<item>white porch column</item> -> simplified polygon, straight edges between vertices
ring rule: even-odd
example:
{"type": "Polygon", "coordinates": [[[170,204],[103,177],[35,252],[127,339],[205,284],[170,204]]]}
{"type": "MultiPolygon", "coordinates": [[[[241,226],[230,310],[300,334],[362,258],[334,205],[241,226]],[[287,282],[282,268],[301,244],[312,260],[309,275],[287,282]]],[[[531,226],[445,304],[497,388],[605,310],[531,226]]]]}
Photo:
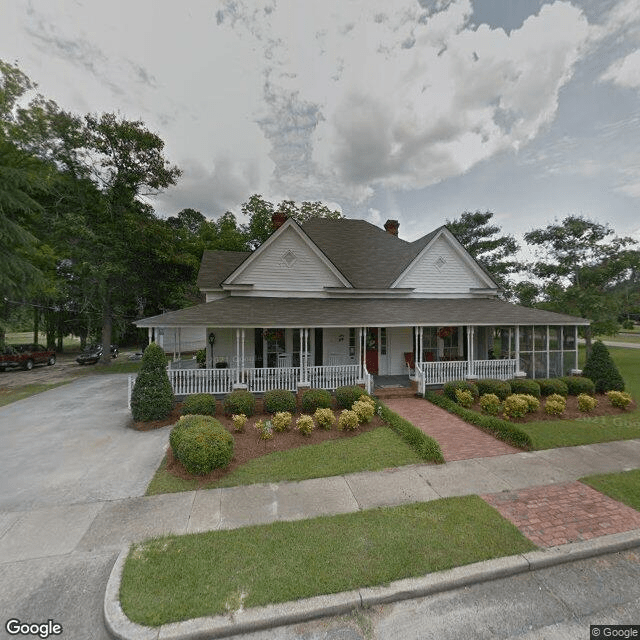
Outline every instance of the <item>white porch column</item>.
{"type": "Polygon", "coordinates": [[[474,377],[473,361],[474,351],[473,347],[474,341],[475,327],[468,324],[467,329],[467,349],[468,353],[467,364],[467,377],[474,377]]]}
{"type": "Polygon", "coordinates": [[[546,325],[546,377],[548,380],[549,376],[550,364],[550,354],[549,343],[550,345],[549,338],[550,338],[549,325],[546,325]]]}
{"type": "Polygon", "coordinates": [[[148,341],[149,345],[152,341],[153,343],[153,327],[149,327],[148,330],[148,341]]]}
{"type": "Polygon", "coordinates": [[[515,351],[516,369],[515,373],[517,378],[520,373],[520,338],[519,325],[515,325],[515,351]]]}
{"type": "Polygon", "coordinates": [[[576,324],[574,327],[574,335],[575,353],[574,368],[577,372],[579,370],[578,347],[578,327],[576,324]]]}
{"type": "Polygon", "coordinates": [[[299,341],[300,361],[299,365],[300,371],[300,380],[303,381],[306,377],[304,371],[304,346],[305,342],[304,335],[305,329],[300,327],[299,332],[299,341]]]}
{"type": "Polygon", "coordinates": [[[245,376],[245,329],[243,328],[241,332],[242,348],[242,355],[241,366],[240,379],[244,384],[245,376]]]}
{"type": "Polygon", "coordinates": [[[420,325],[419,329],[418,344],[418,350],[417,357],[418,363],[421,365],[423,361],[424,349],[424,327],[420,325]]]}
{"type": "Polygon", "coordinates": [[[236,378],[236,383],[240,384],[239,370],[240,362],[240,329],[236,329],[236,374],[235,372],[236,378]]]}

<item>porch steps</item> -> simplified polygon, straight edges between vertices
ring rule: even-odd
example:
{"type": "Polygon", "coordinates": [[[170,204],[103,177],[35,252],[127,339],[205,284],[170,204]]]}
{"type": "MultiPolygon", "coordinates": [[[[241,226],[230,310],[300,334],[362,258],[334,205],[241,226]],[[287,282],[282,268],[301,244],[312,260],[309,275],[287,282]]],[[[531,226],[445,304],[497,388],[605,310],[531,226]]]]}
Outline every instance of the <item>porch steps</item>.
{"type": "Polygon", "coordinates": [[[414,398],[418,391],[417,381],[410,381],[410,387],[402,386],[389,386],[377,387],[374,389],[374,393],[379,399],[383,400],[393,398],[414,398]]]}

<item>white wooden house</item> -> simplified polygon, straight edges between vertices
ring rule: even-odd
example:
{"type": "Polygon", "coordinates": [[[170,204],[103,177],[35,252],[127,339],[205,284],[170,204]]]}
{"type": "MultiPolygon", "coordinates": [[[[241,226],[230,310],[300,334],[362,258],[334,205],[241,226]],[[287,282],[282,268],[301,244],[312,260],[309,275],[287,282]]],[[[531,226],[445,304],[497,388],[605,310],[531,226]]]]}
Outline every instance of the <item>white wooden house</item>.
{"type": "Polygon", "coordinates": [[[497,284],[444,226],[411,243],[398,237],[398,221],[388,220],[383,230],[363,220],[347,219],[334,220],[316,219],[301,225],[290,219],[274,220],[275,232],[254,252],[205,251],[197,283],[207,299],[203,304],[137,321],[137,327],[148,327],[150,339],[171,338],[173,351],[178,354],[183,344],[207,347],[207,369],[169,368],[176,393],[210,392],[223,393],[237,387],[259,392],[272,388],[320,387],[333,389],[344,384],[364,383],[371,389],[374,375],[406,375],[418,380],[422,387],[467,377],[555,377],[577,369],[577,326],[589,324],[586,319],[515,305],[499,300],[497,284]]]}

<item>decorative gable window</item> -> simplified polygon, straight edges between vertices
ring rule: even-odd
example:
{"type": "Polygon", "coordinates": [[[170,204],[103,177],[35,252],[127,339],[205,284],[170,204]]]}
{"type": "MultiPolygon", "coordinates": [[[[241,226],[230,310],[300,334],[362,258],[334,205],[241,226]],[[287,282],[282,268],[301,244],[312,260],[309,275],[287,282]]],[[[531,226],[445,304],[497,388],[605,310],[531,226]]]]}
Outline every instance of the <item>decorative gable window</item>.
{"type": "Polygon", "coordinates": [[[440,271],[442,270],[446,263],[446,259],[442,256],[439,256],[435,262],[434,264],[437,270],[440,271]]]}
{"type": "Polygon", "coordinates": [[[282,259],[285,265],[289,268],[293,267],[297,261],[297,257],[295,253],[290,249],[283,254],[282,259]]]}

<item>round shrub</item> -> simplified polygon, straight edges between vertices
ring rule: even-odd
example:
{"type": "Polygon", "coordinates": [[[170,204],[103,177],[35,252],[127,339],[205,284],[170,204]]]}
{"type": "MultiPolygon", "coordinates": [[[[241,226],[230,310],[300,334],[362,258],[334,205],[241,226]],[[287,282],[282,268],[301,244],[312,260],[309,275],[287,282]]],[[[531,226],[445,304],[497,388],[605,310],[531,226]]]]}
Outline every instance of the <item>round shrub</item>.
{"type": "Polygon", "coordinates": [[[557,378],[551,378],[547,379],[536,379],[536,381],[540,387],[541,396],[547,397],[556,394],[565,397],[569,395],[568,385],[561,379],[557,378]]]}
{"type": "Polygon", "coordinates": [[[215,416],[216,412],[216,401],[213,395],[203,393],[188,396],[183,403],[182,411],[182,415],[194,414],[215,416]]]}
{"type": "Polygon", "coordinates": [[[350,409],[354,403],[363,395],[367,395],[365,390],[358,386],[344,386],[336,388],[336,399],[339,407],[345,409],[350,409]]]}
{"type": "Polygon", "coordinates": [[[141,362],[140,371],[147,371],[160,369],[161,370],[166,370],[167,364],[167,358],[162,348],[156,342],[151,342],[144,351],[141,362]]]}
{"type": "Polygon", "coordinates": [[[499,397],[495,394],[490,394],[486,393],[480,397],[480,406],[483,413],[494,416],[497,416],[500,411],[501,407],[501,403],[499,397]]]}
{"type": "Polygon", "coordinates": [[[279,412],[288,412],[295,413],[296,409],[296,400],[295,396],[291,391],[283,389],[277,389],[268,391],[264,394],[263,403],[265,411],[272,414],[279,412]]]}
{"type": "Polygon", "coordinates": [[[529,379],[514,379],[509,381],[510,386],[513,394],[520,394],[531,395],[538,399],[541,396],[540,387],[536,380],[529,379]]]}
{"type": "Polygon", "coordinates": [[[352,409],[356,414],[360,423],[364,423],[369,422],[372,418],[375,412],[375,405],[363,399],[357,401],[352,405],[352,409]]]}
{"type": "Polygon", "coordinates": [[[527,402],[527,412],[530,413],[534,412],[538,410],[540,406],[540,401],[535,397],[529,394],[522,394],[523,399],[527,402]]]}
{"type": "Polygon", "coordinates": [[[559,416],[563,414],[566,408],[566,400],[561,396],[556,394],[548,397],[545,406],[545,411],[547,414],[559,416]]]}
{"type": "Polygon", "coordinates": [[[227,466],[233,457],[234,443],[233,437],[218,421],[211,417],[197,415],[183,416],[178,426],[178,436],[173,438],[172,449],[175,456],[182,464],[188,472],[194,475],[205,475],[214,469],[227,466]]]}
{"type": "Polygon", "coordinates": [[[566,376],[561,378],[560,378],[567,386],[569,395],[573,396],[577,396],[581,394],[586,394],[593,395],[595,392],[595,385],[591,379],[581,376],[566,376]]]}
{"type": "Polygon", "coordinates": [[[159,420],[167,417],[173,408],[174,404],[173,390],[165,369],[159,368],[139,372],[135,381],[131,397],[131,410],[134,421],[146,421],[159,420]]]}
{"type": "Polygon", "coordinates": [[[314,418],[318,426],[326,430],[330,430],[335,422],[335,415],[332,409],[326,408],[318,408],[314,414],[314,418]]]}
{"type": "Polygon", "coordinates": [[[296,421],[296,429],[303,435],[311,435],[314,428],[314,422],[312,416],[302,414],[304,415],[300,415],[296,421]]]}
{"type": "Polygon", "coordinates": [[[236,414],[243,414],[246,416],[252,416],[255,412],[255,398],[250,392],[242,390],[237,390],[225,396],[223,403],[224,415],[229,416],[236,414]]]}
{"type": "Polygon", "coordinates": [[[611,357],[607,348],[601,341],[596,341],[592,346],[591,354],[588,357],[583,370],[583,375],[593,381],[595,385],[595,389],[597,393],[604,393],[611,390],[624,391],[625,386],[623,379],[611,357]]]}
{"type": "Polygon", "coordinates": [[[475,383],[481,396],[491,394],[495,395],[500,401],[504,401],[512,392],[509,382],[503,380],[493,379],[480,379],[475,383]]]}
{"type": "Polygon", "coordinates": [[[235,432],[243,432],[245,426],[248,419],[246,415],[242,414],[233,414],[232,419],[233,424],[235,432]]]}
{"type": "Polygon", "coordinates": [[[341,413],[338,419],[338,428],[341,430],[352,431],[357,429],[359,424],[358,418],[357,414],[353,411],[348,409],[344,409],[341,413]]]}
{"type": "Polygon", "coordinates": [[[597,399],[587,394],[583,393],[583,394],[578,395],[577,400],[579,410],[586,413],[590,412],[596,408],[597,404],[597,399]]]}
{"type": "Polygon", "coordinates": [[[503,415],[507,418],[523,418],[528,411],[528,402],[523,396],[523,394],[513,394],[504,401],[503,410],[503,415]]]}
{"type": "Polygon", "coordinates": [[[329,391],[322,389],[309,389],[302,393],[301,403],[302,411],[309,414],[314,412],[318,409],[325,408],[331,408],[332,404],[332,399],[331,394],[329,391]]]}
{"type": "Polygon", "coordinates": [[[289,429],[292,421],[292,414],[289,412],[277,412],[273,417],[271,421],[273,426],[274,430],[278,432],[282,432],[289,429]]]}
{"type": "Polygon", "coordinates": [[[456,399],[456,403],[466,408],[470,408],[473,404],[474,398],[471,392],[472,391],[460,389],[456,389],[455,392],[456,399]]]}
{"type": "Polygon", "coordinates": [[[475,383],[469,382],[465,380],[456,380],[447,382],[443,386],[443,392],[446,397],[457,403],[456,392],[457,389],[469,391],[476,400],[479,396],[478,388],[475,383]]]}
{"type": "Polygon", "coordinates": [[[613,390],[606,393],[606,394],[612,406],[619,408],[624,409],[632,402],[632,398],[629,393],[618,391],[613,390]]]}

